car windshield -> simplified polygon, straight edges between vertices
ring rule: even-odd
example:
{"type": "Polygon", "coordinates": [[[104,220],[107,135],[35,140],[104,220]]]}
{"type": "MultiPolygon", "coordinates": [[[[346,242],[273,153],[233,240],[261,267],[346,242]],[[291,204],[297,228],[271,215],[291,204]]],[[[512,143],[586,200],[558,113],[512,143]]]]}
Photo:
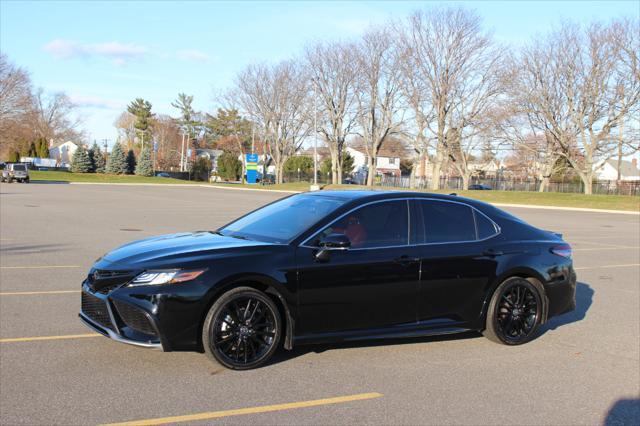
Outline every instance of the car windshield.
{"type": "Polygon", "coordinates": [[[24,165],[14,165],[13,168],[14,171],[25,171],[26,169],[24,165]]]}
{"type": "Polygon", "coordinates": [[[305,194],[301,194],[286,198],[266,206],[247,215],[218,230],[221,235],[277,243],[287,243],[342,205],[346,200],[336,197],[320,196],[305,194]]]}

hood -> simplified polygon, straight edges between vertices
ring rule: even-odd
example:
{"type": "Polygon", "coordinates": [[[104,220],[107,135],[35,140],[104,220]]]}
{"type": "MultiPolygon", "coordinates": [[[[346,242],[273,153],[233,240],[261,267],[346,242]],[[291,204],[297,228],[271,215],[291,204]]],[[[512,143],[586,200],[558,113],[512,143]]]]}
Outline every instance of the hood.
{"type": "Polygon", "coordinates": [[[221,254],[230,249],[258,247],[270,245],[270,243],[228,237],[208,232],[195,232],[164,235],[136,241],[124,245],[104,255],[95,266],[100,269],[107,268],[107,264],[117,264],[117,266],[130,268],[137,267],[146,267],[150,264],[157,266],[174,261],[186,262],[202,260],[217,253],[221,254]]]}

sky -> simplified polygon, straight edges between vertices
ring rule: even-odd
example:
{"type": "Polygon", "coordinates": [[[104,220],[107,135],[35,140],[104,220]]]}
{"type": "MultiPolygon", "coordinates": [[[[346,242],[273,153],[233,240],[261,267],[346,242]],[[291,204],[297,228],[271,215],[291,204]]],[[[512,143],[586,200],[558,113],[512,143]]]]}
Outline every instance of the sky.
{"type": "MultiPolygon", "coordinates": [[[[151,102],[155,113],[177,116],[177,110],[170,105],[180,92],[194,95],[194,107],[198,110],[213,112],[217,105],[216,96],[233,83],[234,76],[247,65],[258,62],[274,62],[297,55],[310,42],[325,40],[355,39],[371,25],[405,18],[416,10],[436,6],[442,2],[396,1],[352,2],[330,1],[227,2],[121,1],[38,1],[34,2],[0,0],[0,49],[13,63],[28,70],[35,85],[49,92],[63,91],[76,103],[89,141],[108,139],[111,146],[117,135],[113,122],[133,99],[141,97],[151,102]]],[[[582,23],[628,16],[640,16],[640,1],[564,1],[514,2],[499,1],[448,2],[476,10],[497,41],[515,46],[530,42],[564,20],[573,20],[582,23]]]]}

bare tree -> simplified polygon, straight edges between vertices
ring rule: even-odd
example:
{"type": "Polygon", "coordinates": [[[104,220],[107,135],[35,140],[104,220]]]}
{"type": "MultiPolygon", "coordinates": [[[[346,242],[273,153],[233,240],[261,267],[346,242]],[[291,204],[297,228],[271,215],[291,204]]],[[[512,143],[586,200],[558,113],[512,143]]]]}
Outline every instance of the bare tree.
{"type": "Polygon", "coordinates": [[[308,71],[312,77],[314,96],[313,102],[319,101],[319,115],[317,131],[322,134],[331,154],[332,172],[332,183],[337,184],[342,183],[342,157],[347,136],[352,132],[357,123],[357,116],[355,90],[357,64],[353,55],[354,47],[351,43],[318,43],[306,49],[305,58],[308,71]]]}
{"type": "Polygon", "coordinates": [[[157,115],[154,119],[154,124],[152,128],[153,137],[157,144],[156,162],[160,170],[171,170],[180,168],[181,150],[181,130],[175,119],[167,115],[157,115]]]}
{"type": "Polygon", "coordinates": [[[6,55],[0,53],[0,144],[1,150],[0,154],[5,155],[10,150],[15,150],[17,142],[28,132],[27,121],[31,111],[32,103],[32,85],[28,74],[25,70],[10,63],[6,55]]]}
{"type": "Polygon", "coordinates": [[[46,94],[43,89],[38,89],[35,94],[32,112],[32,122],[35,137],[39,137],[44,138],[49,141],[62,141],[66,140],[79,139],[83,137],[82,133],[79,129],[81,120],[76,111],[76,107],[72,102],[67,95],[62,92],[58,92],[51,94],[46,94]]]}
{"type": "Polygon", "coordinates": [[[269,153],[276,167],[276,183],[282,183],[284,162],[300,148],[304,139],[312,131],[309,125],[310,109],[308,79],[302,67],[292,61],[283,61],[273,66],[264,64],[249,66],[236,77],[236,89],[239,102],[255,123],[260,125],[268,146],[269,153]]]}
{"type": "MultiPolygon", "coordinates": [[[[445,137],[449,151],[449,158],[452,165],[462,178],[464,191],[468,189],[470,178],[476,170],[471,161],[482,148],[486,154],[486,149],[490,148],[494,137],[494,125],[498,118],[500,108],[499,101],[504,88],[503,70],[504,66],[502,50],[489,44],[484,44],[469,60],[466,72],[461,73],[461,77],[452,91],[453,107],[449,116],[448,130],[445,137]]],[[[490,156],[486,156],[485,160],[491,160],[490,156]]]]}
{"type": "Polygon", "coordinates": [[[391,30],[388,26],[371,29],[364,35],[358,47],[357,53],[358,75],[356,94],[361,135],[367,156],[368,173],[367,178],[367,185],[372,186],[378,154],[383,142],[392,135],[401,133],[403,123],[400,90],[402,79],[399,66],[399,57],[391,30]]]}
{"type": "Polygon", "coordinates": [[[616,154],[618,145],[616,132],[627,115],[636,109],[640,98],[640,82],[637,71],[626,68],[622,59],[621,45],[613,34],[617,23],[607,27],[596,23],[585,28],[565,22],[559,29],[551,32],[547,37],[524,49],[514,66],[520,70],[515,87],[515,100],[526,114],[532,128],[553,140],[551,144],[555,152],[566,159],[582,180],[585,194],[592,194],[592,182],[598,167],[616,154]]]}
{"type": "Polygon", "coordinates": [[[423,12],[416,12],[410,17],[408,26],[402,33],[401,39],[413,73],[409,73],[409,80],[422,81],[414,87],[424,91],[420,97],[422,106],[415,116],[427,121],[427,128],[434,135],[435,153],[432,163],[431,189],[438,189],[442,166],[448,155],[446,136],[450,125],[457,126],[451,118],[460,102],[460,93],[465,92],[464,85],[477,80],[479,74],[475,69],[478,64],[487,65],[487,58],[493,50],[493,44],[488,35],[482,30],[480,17],[475,13],[459,7],[453,8],[436,8],[423,12]]]}

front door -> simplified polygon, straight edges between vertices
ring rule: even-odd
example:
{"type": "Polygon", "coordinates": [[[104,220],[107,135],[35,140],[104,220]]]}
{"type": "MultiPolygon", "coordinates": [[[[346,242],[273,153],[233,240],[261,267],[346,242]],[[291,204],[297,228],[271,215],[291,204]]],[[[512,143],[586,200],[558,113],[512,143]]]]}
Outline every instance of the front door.
{"type": "Polygon", "coordinates": [[[409,243],[408,200],[387,200],[373,203],[352,211],[337,220],[305,245],[299,247],[296,256],[299,274],[299,320],[296,328],[301,335],[379,328],[416,321],[417,295],[419,284],[419,262],[415,258],[414,248],[409,243]],[[331,251],[328,259],[321,262],[316,259],[317,245],[322,236],[341,232],[351,240],[351,248],[343,251],[331,251]]]}

